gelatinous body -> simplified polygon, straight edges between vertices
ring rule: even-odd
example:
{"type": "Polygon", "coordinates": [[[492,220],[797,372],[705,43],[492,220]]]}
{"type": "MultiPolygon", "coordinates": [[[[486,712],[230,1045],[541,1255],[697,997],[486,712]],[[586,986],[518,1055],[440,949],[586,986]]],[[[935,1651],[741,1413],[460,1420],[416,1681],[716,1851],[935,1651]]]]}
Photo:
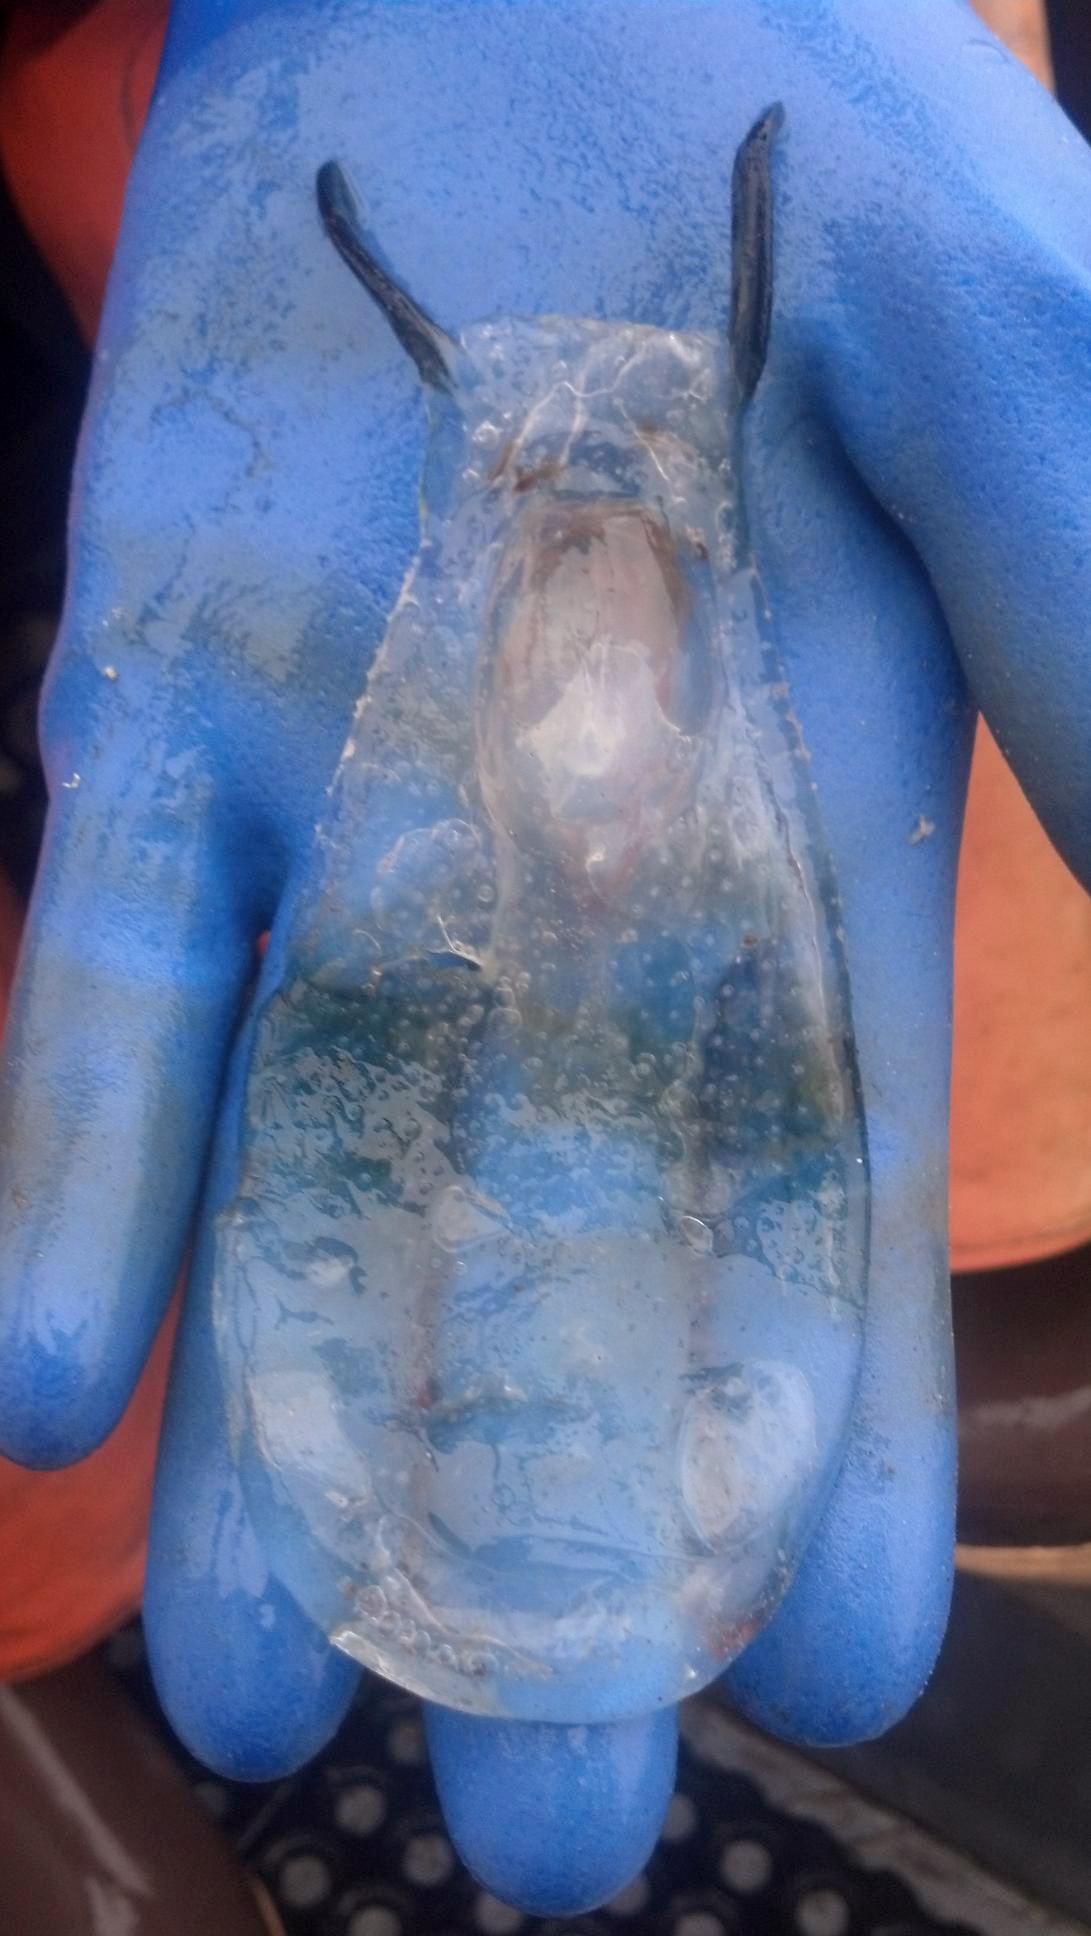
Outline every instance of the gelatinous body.
{"type": "Polygon", "coordinates": [[[759,610],[732,466],[734,395],[725,342],[634,326],[542,318],[475,325],[450,345],[450,380],[433,384],[421,541],[343,756],[288,945],[288,971],[255,1028],[242,1182],[218,1232],[217,1321],[227,1389],[242,1391],[243,1475],[271,1565],[338,1644],[393,1679],[458,1708],[574,1722],[645,1710],[705,1683],[738,1651],[785,1590],[839,1463],[858,1363],[866,1282],[866,1161],[836,907],[807,767],[759,610]]]}

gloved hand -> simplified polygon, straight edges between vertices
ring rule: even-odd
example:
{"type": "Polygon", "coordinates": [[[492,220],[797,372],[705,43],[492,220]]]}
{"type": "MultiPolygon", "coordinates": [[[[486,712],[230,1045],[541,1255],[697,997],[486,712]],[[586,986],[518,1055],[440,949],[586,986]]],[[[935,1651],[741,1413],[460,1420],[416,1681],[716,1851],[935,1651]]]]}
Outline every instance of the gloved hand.
{"type": "MultiPolygon", "coordinates": [[[[237,1467],[242,1401],[221,1383],[212,1319],[213,1219],[236,1198],[252,1027],[239,1034],[258,933],[273,928],[258,1000],[276,991],[326,786],[415,543],[424,425],[413,369],[338,263],[314,215],[314,169],[330,155],[347,161],[402,281],[448,329],[492,315],[568,315],[714,332],[728,316],[730,171],[739,140],[773,100],[786,111],[773,162],[776,273],[768,361],[743,423],[742,453],[751,537],[838,884],[872,1187],[867,1321],[850,1442],[784,1603],[729,1671],[730,1694],[755,1721],[786,1737],[833,1744],[881,1731],[907,1707],[926,1678],[942,1633],[950,1578],[954,1472],[944,1219],[950,922],[972,703],[978,701],[1068,863],[1091,869],[1091,657],[1085,635],[1091,556],[1091,165],[1072,128],[958,0],[837,0],[627,5],[624,0],[270,6],[177,0],[159,94],[138,156],[102,334],[75,495],[70,596],[43,717],[52,815],[8,1037],[4,1112],[2,1450],[33,1465],[65,1464],[100,1442],[121,1412],[177,1274],[217,1130],[161,1451],[146,1604],[151,1659],[168,1712],[197,1754],[234,1773],[266,1778],[300,1763],[337,1725],[355,1675],[269,1568],[237,1467]]],[[[671,1711],[586,1728],[483,1719],[431,1708],[429,1740],[449,1822],[469,1863],[501,1894],[553,1914],[602,1900],[637,1868],[655,1834],[672,1780],[671,1711]]]]}

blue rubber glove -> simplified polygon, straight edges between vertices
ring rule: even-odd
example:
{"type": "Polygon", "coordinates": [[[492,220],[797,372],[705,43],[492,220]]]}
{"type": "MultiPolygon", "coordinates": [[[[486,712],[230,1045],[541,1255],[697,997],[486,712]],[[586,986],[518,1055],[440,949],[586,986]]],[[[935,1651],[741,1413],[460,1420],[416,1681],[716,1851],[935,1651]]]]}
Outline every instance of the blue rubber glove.
{"type": "MultiPolygon", "coordinates": [[[[98,1445],[122,1411],[178,1271],[219,1123],[162,1446],[146,1605],[152,1661],[166,1706],[186,1740],[215,1767],[261,1778],[297,1765],[327,1738],[351,1695],[354,1673],[268,1569],[236,1469],[237,1399],[221,1387],[211,1320],[212,1218],[234,1199],[250,1033],[237,1037],[259,931],[273,926],[266,991],[283,965],[281,941],[355,702],[415,546],[424,425],[413,368],[345,275],[314,216],[313,173],[329,155],[347,161],[404,283],[451,329],[494,314],[592,316],[711,332],[728,316],[730,173],[737,144],[773,100],[786,110],[773,161],[776,275],[768,359],[743,427],[750,537],[815,783],[839,890],[873,1189],[867,1327],[850,1444],[785,1602],[729,1672],[731,1694],[756,1721],[786,1737],[833,1744],[880,1731],[906,1709],[927,1676],[944,1626],[952,1554],[953,1430],[944,1231],[950,920],[973,702],[979,702],[1058,847],[1075,870],[1091,871],[1091,435],[1091,166],[1079,137],[958,0],[694,0],[511,0],[293,7],[178,0],[158,94],[131,183],[78,472],[69,601],[43,717],[53,809],[6,1046],[0,1431],[4,1451],[33,1465],[62,1465],[98,1445]]],[[[577,1911],[621,1886],[653,1841],[672,1782],[671,1713],[586,1728],[482,1720],[432,1708],[428,1736],[458,1846],[490,1886],[540,1912],[577,1911]]]]}

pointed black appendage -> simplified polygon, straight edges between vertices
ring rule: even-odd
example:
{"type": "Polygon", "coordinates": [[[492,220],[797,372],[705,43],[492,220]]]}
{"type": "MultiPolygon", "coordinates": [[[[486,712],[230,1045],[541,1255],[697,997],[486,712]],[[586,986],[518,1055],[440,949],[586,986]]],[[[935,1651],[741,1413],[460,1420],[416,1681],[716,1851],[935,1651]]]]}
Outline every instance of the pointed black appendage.
{"type": "Polygon", "coordinates": [[[737,150],[732,179],[732,276],[730,333],[733,368],[741,405],[749,401],[757,386],[766,361],[773,297],[774,216],[771,159],[773,145],[785,119],[783,105],[778,103],[770,107],[755,124],[737,150]]]}
{"type": "Polygon", "coordinates": [[[317,201],[323,225],[338,251],[382,311],[402,346],[414,361],[424,384],[446,391],[453,390],[457,347],[442,329],[421,309],[380,264],[365,239],[360,207],[342,164],[330,160],[319,169],[316,180],[317,201]]]}

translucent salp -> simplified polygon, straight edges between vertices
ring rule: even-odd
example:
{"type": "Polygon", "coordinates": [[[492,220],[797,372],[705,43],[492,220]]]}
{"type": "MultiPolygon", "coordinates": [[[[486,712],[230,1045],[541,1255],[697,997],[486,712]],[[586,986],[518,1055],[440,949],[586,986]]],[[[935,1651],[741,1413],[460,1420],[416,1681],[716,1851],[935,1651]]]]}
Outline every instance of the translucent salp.
{"type": "Polygon", "coordinates": [[[733,398],[725,347],[712,337],[563,319],[501,320],[463,333],[451,390],[432,390],[421,540],[343,755],[288,943],[288,970],[255,1026],[240,1187],[216,1234],[215,1323],[227,1390],[242,1394],[236,1423],[245,1488],[270,1566],[335,1643],[387,1677],[445,1704],[490,1714],[580,1722],[644,1711],[707,1683],[767,1618],[791,1578],[842,1458],[859,1358],[867,1277],[867,1163],[835,894],[809,773],[747,555],[733,462],[733,398]]]}

